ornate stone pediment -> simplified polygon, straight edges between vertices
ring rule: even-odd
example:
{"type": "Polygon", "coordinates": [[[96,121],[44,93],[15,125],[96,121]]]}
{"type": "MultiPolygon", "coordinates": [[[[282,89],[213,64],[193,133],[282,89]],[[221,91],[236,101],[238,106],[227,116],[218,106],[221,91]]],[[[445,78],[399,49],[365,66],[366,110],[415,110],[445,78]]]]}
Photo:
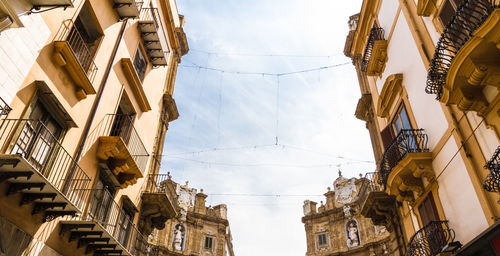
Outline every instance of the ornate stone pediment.
{"type": "Polygon", "coordinates": [[[377,115],[381,117],[385,118],[389,117],[389,115],[391,108],[394,104],[396,97],[402,90],[403,74],[399,73],[397,74],[393,74],[388,77],[387,78],[383,86],[378,100],[377,107],[377,115]]]}
{"type": "Polygon", "coordinates": [[[418,0],[417,7],[417,14],[421,16],[427,17],[431,15],[434,10],[435,10],[436,6],[435,0],[418,0]]]}

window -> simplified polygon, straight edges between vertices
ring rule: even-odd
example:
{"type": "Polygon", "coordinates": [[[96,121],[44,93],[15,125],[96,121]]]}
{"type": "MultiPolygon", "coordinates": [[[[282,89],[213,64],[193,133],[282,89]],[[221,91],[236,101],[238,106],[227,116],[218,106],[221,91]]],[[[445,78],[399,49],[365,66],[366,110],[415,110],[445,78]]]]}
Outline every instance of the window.
{"type": "Polygon", "coordinates": [[[147,64],[143,54],[140,46],[139,46],[136,52],[133,64],[139,78],[142,83],[146,70],[147,64]]]}
{"type": "Polygon", "coordinates": [[[433,198],[432,193],[429,193],[428,195],[422,202],[419,206],[418,209],[422,223],[423,226],[427,225],[429,222],[434,221],[439,221],[439,214],[438,216],[437,210],[434,199],[433,198]]]}
{"type": "Polygon", "coordinates": [[[125,95],[122,95],[118,108],[115,115],[112,127],[110,132],[110,136],[118,136],[122,137],[123,141],[128,144],[133,128],[133,123],[135,114],[129,104],[127,99],[125,95]]]}
{"type": "Polygon", "coordinates": [[[74,25],[69,35],[67,40],[71,46],[74,53],[85,71],[88,71],[91,66],[92,62],[97,50],[100,40],[102,36],[88,6],[88,3],[83,5],[83,6],[80,12],[74,22],[74,25]]]}
{"type": "MultiPolygon", "coordinates": [[[[62,135],[63,129],[42,104],[38,99],[33,106],[32,110],[29,116],[29,120],[24,123],[18,138],[11,152],[15,154],[20,154],[28,160],[37,170],[41,170],[46,164],[49,164],[50,157],[54,151],[55,145],[62,135]]],[[[50,170],[50,168],[45,168],[46,170],[50,170]]]]}
{"type": "Polygon", "coordinates": [[[115,189],[110,181],[107,180],[103,174],[103,170],[101,170],[99,179],[97,180],[92,198],[93,203],[91,205],[90,210],[90,214],[97,220],[102,224],[105,224],[108,218],[109,210],[112,204],[114,195],[115,193],[115,189]]]}
{"type": "Polygon", "coordinates": [[[458,8],[463,2],[465,0],[446,0],[442,6],[442,7],[439,13],[439,18],[443,26],[446,26],[452,19],[456,12],[458,8]]]}
{"type": "Polygon", "coordinates": [[[119,218],[118,229],[118,241],[123,245],[127,245],[128,240],[132,225],[132,221],[134,216],[133,212],[127,208],[124,203],[121,209],[119,218]]]}
{"type": "Polygon", "coordinates": [[[206,238],[205,236],[204,249],[211,250],[212,250],[213,246],[213,238],[208,236],[206,238]]]}
{"type": "Polygon", "coordinates": [[[323,246],[327,245],[327,241],[326,234],[319,234],[318,237],[318,244],[319,246],[323,246]]]}
{"type": "Polygon", "coordinates": [[[411,125],[408,117],[407,112],[404,106],[405,105],[401,105],[399,110],[392,121],[393,127],[395,130],[395,134],[397,134],[403,129],[411,129],[411,125]]]}

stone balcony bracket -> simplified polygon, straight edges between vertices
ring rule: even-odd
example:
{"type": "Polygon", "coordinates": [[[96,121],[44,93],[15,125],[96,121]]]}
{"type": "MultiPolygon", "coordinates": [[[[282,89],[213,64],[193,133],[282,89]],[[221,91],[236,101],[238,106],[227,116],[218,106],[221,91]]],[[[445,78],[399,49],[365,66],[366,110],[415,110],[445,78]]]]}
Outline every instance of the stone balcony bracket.
{"type": "Polygon", "coordinates": [[[386,192],[390,195],[394,195],[399,202],[407,201],[414,202],[416,197],[421,196],[425,190],[425,184],[433,183],[435,180],[435,175],[432,166],[432,152],[419,152],[417,153],[408,153],[405,158],[398,163],[393,169],[389,175],[386,188],[386,192]]]}

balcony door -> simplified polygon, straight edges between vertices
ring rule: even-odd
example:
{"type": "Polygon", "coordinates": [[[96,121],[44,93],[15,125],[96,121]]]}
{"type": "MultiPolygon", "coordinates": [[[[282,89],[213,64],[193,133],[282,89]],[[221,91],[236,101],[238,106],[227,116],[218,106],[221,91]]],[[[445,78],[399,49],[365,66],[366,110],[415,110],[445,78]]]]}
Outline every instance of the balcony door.
{"type": "Polygon", "coordinates": [[[74,22],[74,26],[72,28],[70,32],[67,40],[80,63],[84,70],[88,71],[91,66],[93,60],[102,37],[101,31],[93,17],[91,10],[88,5],[90,4],[86,2],[83,6],[80,12],[74,22]]]}
{"type": "Polygon", "coordinates": [[[427,226],[431,222],[440,220],[437,209],[432,193],[429,193],[427,197],[421,203],[418,208],[422,225],[422,227],[426,227],[424,231],[424,234],[428,243],[429,248],[431,252],[436,252],[441,250],[441,242],[447,240],[445,233],[441,224],[435,224],[427,226]]]}
{"type": "Polygon", "coordinates": [[[95,188],[93,192],[93,196],[92,201],[93,201],[90,208],[90,213],[97,222],[101,224],[104,228],[108,229],[108,222],[110,210],[112,207],[115,191],[114,187],[101,178],[99,178],[96,182],[95,188]]]}
{"type": "Polygon", "coordinates": [[[123,139],[126,144],[128,144],[133,128],[133,121],[135,114],[132,110],[126,99],[126,95],[122,95],[120,103],[114,116],[113,124],[111,129],[110,136],[119,136],[123,139]]]}
{"type": "Polygon", "coordinates": [[[33,167],[40,171],[44,170],[44,175],[48,176],[51,168],[42,168],[50,163],[50,157],[55,149],[55,145],[61,136],[63,129],[48,112],[44,106],[38,101],[34,105],[32,112],[30,113],[29,120],[25,121],[22,127],[18,138],[13,148],[12,153],[16,154],[20,154],[31,163],[33,167]]]}

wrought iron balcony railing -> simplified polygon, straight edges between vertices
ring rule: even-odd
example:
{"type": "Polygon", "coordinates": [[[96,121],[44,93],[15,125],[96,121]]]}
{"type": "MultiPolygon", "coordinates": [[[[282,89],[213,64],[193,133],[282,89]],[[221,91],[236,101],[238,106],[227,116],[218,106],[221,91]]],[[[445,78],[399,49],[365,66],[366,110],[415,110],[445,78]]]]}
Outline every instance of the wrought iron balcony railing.
{"type": "Polygon", "coordinates": [[[384,40],[384,30],[381,28],[372,28],[369,35],[367,43],[365,49],[361,65],[361,71],[366,72],[368,68],[368,64],[369,64],[371,58],[374,45],[376,40],[384,40]]]}
{"type": "Polygon", "coordinates": [[[495,9],[500,8],[500,2],[497,0],[465,0],[462,5],[458,8],[454,16],[446,27],[437,44],[434,56],[431,62],[427,79],[427,84],[425,90],[427,94],[436,94],[436,98],[440,100],[443,93],[443,87],[446,82],[447,75],[452,62],[455,57],[462,47],[472,38],[472,34],[481,26],[495,9]]]}
{"type": "Polygon", "coordinates": [[[492,157],[486,164],[483,168],[490,170],[490,175],[489,173],[483,184],[484,189],[490,192],[500,192],[500,146],[498,146],[492,157]]]}
{"type": "Polygon", "coordinates": [[[448,221],[433,221],[428,224],[419,230],[412,236],[408,245],[408,249],[405,256],[433,256],[437,255],[442,252],[445,247],[454,241],[455,237],[455,233],[448,225],[448,221]]]}
{"type": "Polygon", "coordinates": [[[10,106],[3,100],[4,99],[0,97],[0,117],[3,116],[7,116],[10,112],[12,110],[10,106]]]}
{"type": "Polygon", "coordinates": [[[105,189],[90,189],[91,199],[85,215],[81,217],[70,219],[74,221],[79,219],[83,221],[91,221],[99,224],[109,235],[111,237],[132,255],[147,255],[149,244],[146,236],[139,231],[131,218],[131,215],[126,213],[122,207],[114,200],[113,196],[105,189]]]}
{"type": "Polygon", "coordinates": [[[86,42],[72,20],[68,19],[68,20],[63,21],[62,25],[55,38],[55,41],[66,41],[70,46],[70,47],[81,66],[86,73],[88,78],[92,82],[96,76],[98,68],[94,61],[94,55],[88,46],[86,42]]]}
{"type": "Polygon", "coordinates": [[[8,154],[14,154],[21,155],[35,169],[56,189],[62,194],[77,208],[82,211],[88,196],[86,190],[91,183],[91,179],[66,150],[62,145],[57,137],[41,121],[26,119],[4,119],[0,127],[0,140],[3,144],[2,151],[8,154]]]}
{"type": "Polygon", "coordinates": [[[392,142],[385,151],[380,163],[380,183],[386,185],[390,173],[395,166],[409,153],[429,152],[427,145],[428,140],[428,136],[425,134],[423,129],[402,129],[398,134],[392,142]]]}
{"type": "Polygon", "coordinates": [[[365,174],[365,178],[363,179],[362,184],[359,191],[359,202],[361,206],[362,206],[371,192],[383,192],[384,190],[384,185],[381,183],[380,174],[379,172],[370,172],[365,174]]]}
{"type": "Polygon", "coordinates": [[[145,171],[149,155],[138,133],[133,124],[133,117],[129,115],[117,114],[107,114],[104,118],[98,125],[95,131],[93,131],[92,136],[117,136],[121,137],[123,141],[126,145],[129,151],[142,173],[145,173],[145,171]]]}
{"type": "Polygon", "coordinates": [[[175,195],[175,191],[169,186],[166,184],[168,184],[168,180],[170,180],[170,174],[150,174],[148,177],[147,185],[144,191],[144,192],[155,193],[166,193],[170,195],[175,195]]]}

